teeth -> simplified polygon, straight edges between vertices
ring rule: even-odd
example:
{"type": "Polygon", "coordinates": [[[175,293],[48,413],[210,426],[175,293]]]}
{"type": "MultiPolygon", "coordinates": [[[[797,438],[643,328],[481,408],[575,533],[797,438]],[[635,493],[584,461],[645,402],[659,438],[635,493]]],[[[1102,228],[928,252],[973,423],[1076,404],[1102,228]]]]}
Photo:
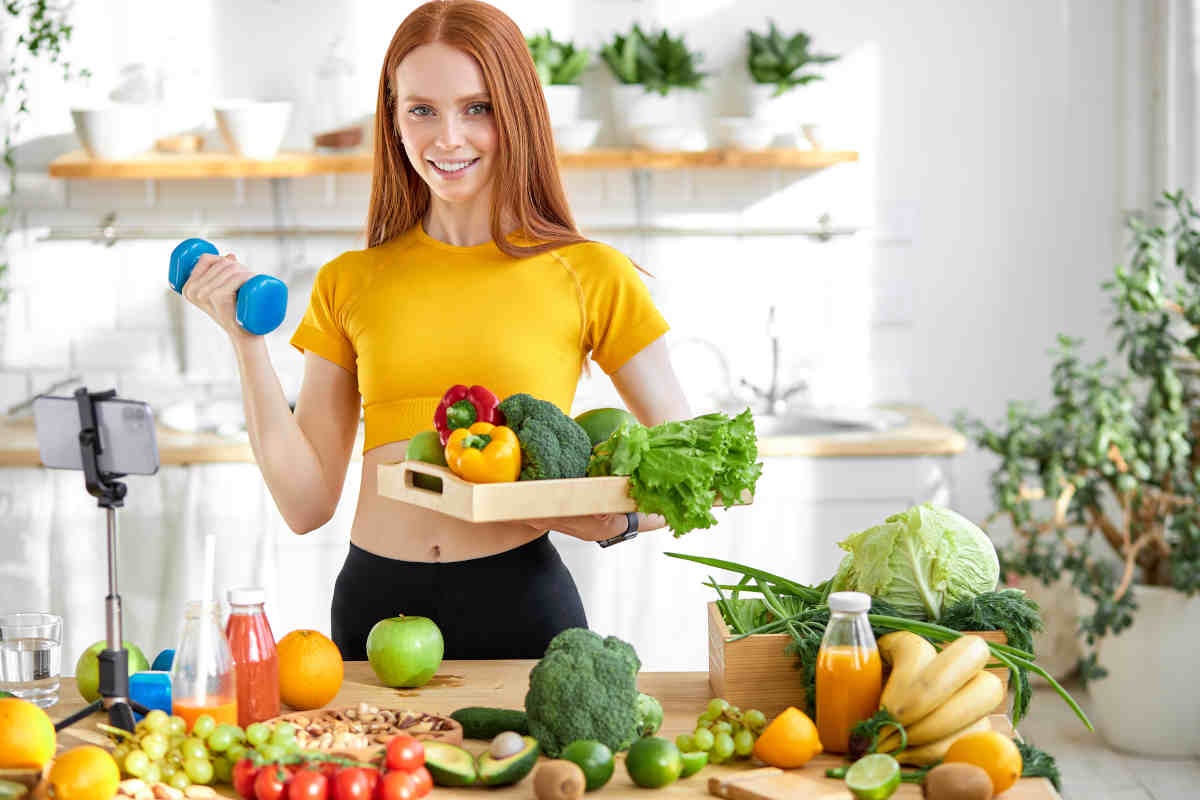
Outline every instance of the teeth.
{"type": "Polygon", "coordinates": [[[474,158],[473,160],[448,162],[436,161],[431,162],[440,169],[444,171],[451,172],[458,171],[467,167],[474,163],[474,158]]]}

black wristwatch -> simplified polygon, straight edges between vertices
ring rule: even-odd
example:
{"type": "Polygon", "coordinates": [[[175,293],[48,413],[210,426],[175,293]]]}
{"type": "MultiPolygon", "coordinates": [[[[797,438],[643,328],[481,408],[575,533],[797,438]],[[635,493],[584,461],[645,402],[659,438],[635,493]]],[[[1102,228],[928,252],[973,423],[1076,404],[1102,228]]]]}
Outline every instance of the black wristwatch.
{"type": "Polygon", "coordinates": [[[627,526],[624,532],[611,538],[597,541],[598,545],[603,548],[635,538],[638,533],[638,517],[637,512],[626,512],[627,526]]]}

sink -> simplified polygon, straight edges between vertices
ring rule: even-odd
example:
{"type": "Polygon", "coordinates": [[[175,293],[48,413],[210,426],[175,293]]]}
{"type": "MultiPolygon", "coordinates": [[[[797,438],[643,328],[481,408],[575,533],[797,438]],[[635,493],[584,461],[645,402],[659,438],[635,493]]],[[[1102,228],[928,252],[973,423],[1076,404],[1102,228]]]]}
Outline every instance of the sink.
{"type": "Polygon", "coordinates": [[[828,407],[794,408],[782,415],[755,415],[756,434],[760,437],[810,436],[824,436],[857,433],[876,433],[895,429],[907,424],[907,416],[897,411],[876,408],[828,407]]]}

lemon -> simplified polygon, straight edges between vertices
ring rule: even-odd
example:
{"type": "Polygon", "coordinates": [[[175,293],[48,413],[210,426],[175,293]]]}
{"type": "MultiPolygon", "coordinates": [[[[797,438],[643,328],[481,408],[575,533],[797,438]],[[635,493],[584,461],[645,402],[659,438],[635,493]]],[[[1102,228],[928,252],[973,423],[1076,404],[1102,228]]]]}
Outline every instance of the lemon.
{"type": "Polygon", "coordinates": [[[677,746],[670,740],[660,737],[646,737],[637,740],[629,749],[626,758],[626,768],[635,785],[645,788],[661,788],[674,782],[681,775],[683,768],[683,760],[677,746]]]}
{"type": "Polygon", "coordinates": [[[852,765],[847,771],[845,781],[848,789],[860,800],[886,800],[895,792],[900,782],[901,773],[899,764],[891,755],[876,753],[864,757],[852,765]]]}

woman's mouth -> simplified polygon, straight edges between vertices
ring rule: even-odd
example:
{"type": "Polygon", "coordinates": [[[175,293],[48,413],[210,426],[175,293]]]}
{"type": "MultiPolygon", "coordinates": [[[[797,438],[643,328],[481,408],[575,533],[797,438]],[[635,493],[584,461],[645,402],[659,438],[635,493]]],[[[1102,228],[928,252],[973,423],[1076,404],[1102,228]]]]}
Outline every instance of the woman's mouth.
{"type": "Polygon", "coordinates": [[[442,177],[451,178],[461,176],[477,163],[480,159],[478,157],[471,159],[443,160],[427,159],[428,163],[432,166],[437,174],[442,177]]]}

